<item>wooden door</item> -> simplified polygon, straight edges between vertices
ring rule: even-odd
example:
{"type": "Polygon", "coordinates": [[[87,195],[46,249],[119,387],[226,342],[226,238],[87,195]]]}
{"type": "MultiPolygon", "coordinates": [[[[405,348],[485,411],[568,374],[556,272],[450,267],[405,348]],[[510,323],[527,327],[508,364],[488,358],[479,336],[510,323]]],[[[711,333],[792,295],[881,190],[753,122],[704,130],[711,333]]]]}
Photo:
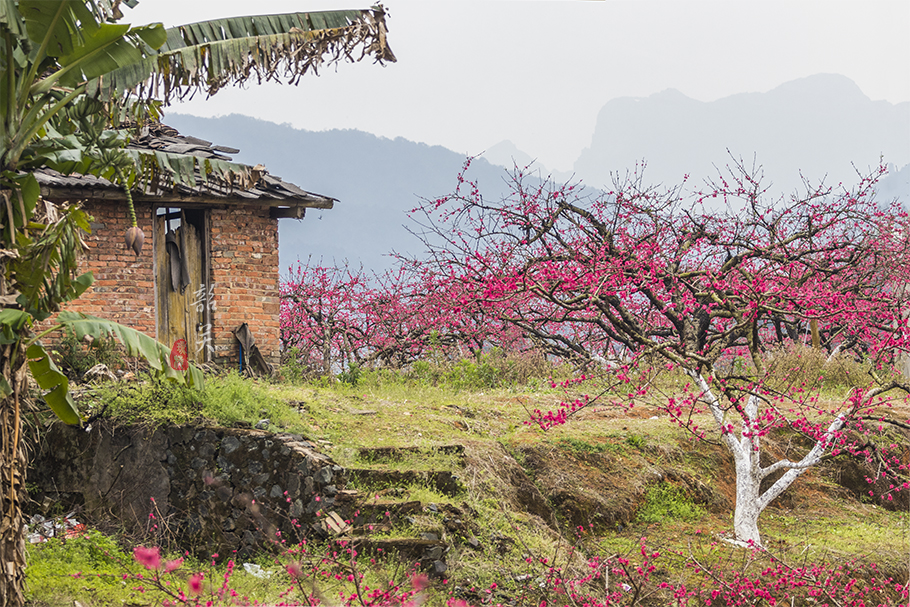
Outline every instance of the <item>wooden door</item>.
{"type": "Polygon", "coordinates": [[[207,217],[204,211],[172,209],[159,209],[155,217],[155,238],[158,339],[173,349],[180,340],[184,340],[189,361],[200,363],[211,360],[211,285],[208,275],[206,236],[207,217]]]}

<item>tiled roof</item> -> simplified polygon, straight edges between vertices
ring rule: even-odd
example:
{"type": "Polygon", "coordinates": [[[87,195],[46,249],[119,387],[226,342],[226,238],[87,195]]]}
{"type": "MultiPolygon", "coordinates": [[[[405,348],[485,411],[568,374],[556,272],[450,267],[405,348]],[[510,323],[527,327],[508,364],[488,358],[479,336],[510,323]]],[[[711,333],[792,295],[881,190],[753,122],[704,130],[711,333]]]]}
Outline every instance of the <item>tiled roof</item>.
{"type": "MultiPolygon", "coordinates": [[[[257,178],[254,185],[247,189],[242,189],[229,183],[219,176],[210,173],[205,181],[199,169],[195,169],[195,185],[176,183],[171,187],[165,188],[146,187],[143,192],[134,192],[134,201],[194,203],[217,203],[258,202],[271,207],[295,207],[332,208],[335,199],[306,191],[297,186],[278,177],[268,174],[263,166],[248,167],[257,178]]],[[[141,129],[140,136],[132,139],[126,148],[151,152],[157,151],[194,156],[219,161],[232,161],[230,154],[239,153],[238,149],[217,145],[198,138],[180,135],[176,129],[159,124],[141,129]]],[[[64,175],[47,167],[33,172],[42,187],[43,195],[50,198],[122,198],[122,189],[107,180],[89,175],[64,175]]]]}

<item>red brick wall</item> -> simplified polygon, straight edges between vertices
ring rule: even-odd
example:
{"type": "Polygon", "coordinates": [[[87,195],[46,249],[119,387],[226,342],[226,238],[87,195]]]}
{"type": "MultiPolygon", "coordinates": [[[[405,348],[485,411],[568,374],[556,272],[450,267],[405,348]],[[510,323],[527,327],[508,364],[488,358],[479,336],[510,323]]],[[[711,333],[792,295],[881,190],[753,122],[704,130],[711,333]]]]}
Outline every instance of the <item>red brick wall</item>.
{"type": "MultiPolygon", "coordinates": [[[[261,352],[270,363],[277,364],[280,358],[279,325],[278,221],[269,217],[269,208],[251,205],[211,210],[211,263],[213,291],[213,333],[215,362],[236,367],[238,358],[238,346],[232,331],[245,321],[249,324],[261,352]]],[[[129,223],[125,203],[89,201],[83,206],[93,218],[92,233],[86,239],[89,249],[80,260],[80,272],[91,270],[96,278],[93,286],[67,308],[119,322],[158,338],[154,268],[152,205],[136,204],[137,221],[147,237],[140,257],[125,248],[124,235],[129,223]]]]}
{"type": "Polygon", "coordinates": [[[277,364],[280,358],[279,325],[278,221],[269,217],[269,208],[253,206],[211,210],[211,260],[214,289],[214,348],[216,361],[223,363],[231,362],[237,364],[238,346],[232,331],[244,322],[248,324],[263,355],[270,363],[277,364]]]}
{"type": "Polygon", "coordinates": [[[153,269],[154,258],[152,246],[152,211],[150,205],[136,205],[138,224],[147,237],[140,257],[127,249],[124,241],[125,233],[130,224],[126,204],[90,200],[82,206],[92,218],[92,233],[85,238],[88,248],[80,260],[80,273],[91,270],[95,279],[93,286],[77,300],[67,305],[67,309],[77,311],[115,321],[141,331],[151,336],[156,336],[156,308],[155,285],[153,269]]]}

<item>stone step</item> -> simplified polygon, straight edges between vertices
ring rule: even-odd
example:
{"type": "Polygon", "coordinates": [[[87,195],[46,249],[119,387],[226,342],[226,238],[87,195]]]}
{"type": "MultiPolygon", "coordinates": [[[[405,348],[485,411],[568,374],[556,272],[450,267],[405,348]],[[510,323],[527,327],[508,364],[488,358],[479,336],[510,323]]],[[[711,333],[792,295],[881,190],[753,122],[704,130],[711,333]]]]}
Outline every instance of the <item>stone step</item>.
{"type": "MultiPolygon", "coordinates": [[[[437,523],[438,529],[431,531],[410,531],[413,535],[402,537],[389,537],[384,535],[393,531],[393,525],[388,516],[385,521],[377,523],[364,522],[344,518],[335,510],[322,515],[320,522],[312,527],[323,537],[330,538],[345,545],[352,545],[357,548],[358,553],[394,557],[406,563],[415,564],[430,575],[441,577],[447,569],[445,557],[451,546],[451,538],[443,538],[447,530],[437,523]]],[[[423,509],[421,502],[405,502],[396,505],[412,510],[416,514],[423,509]]],[[[394,505],[382,504],[383,507],[394,507],[394,505]]]]}
{"type": "Polygon", "coordinates": [[[481,531],[475,522],[476,512],[465,503],[458,506],[446,503],[425,503],[415,500],[404,501],[384,498],[381,494],[377,496],[366,495],[355,491],[348,490],[339,493],[337,505],[357,534],[362,530],[366,533],[388,531],[392,528],[409,529],[423,533],[433,533],[445,539],[463,542],[473,537],[481,531]]]}
{"type": "Polygon", "coordinates": [[[403,501],[379,500],[369,500],[371,501],[359,503],[354,513],[355,518],[359,518],[365,521],[374,522],[378,522],[391,521],[395,523],[407,517],[421,514],[424,510],[425,505],[421,502],[416,500],[403,501]]]}
{"type": "MultiPolygon", "coordinates": [[[[453,543],[464,544],[480,550],[482,546],[476,536],[479,531],[473,520],[475,513],[465,505],[461,508],[445,503],[438,504],[406,499],[408,486],[416,485],[425,486],[449,497],[454,497],[464,492],[457,472],[450,470],[403,470],[364,467],[345,469],[345,477],[358,485],[377,488],[372,491],[346,489],[339,491],[335,497],[339,512],[343,513],[348,525],[334,532],[337,539],[348,538],[364,553],[378,554],[397,554],[403,562],[415,563],[432,577],[444,577],[447,568],[445,557],[453,543]],[[409,537],[387,537],[393,530],[409,537]]],[[[368,465],[393,465],[416,456],[442,454],[450,456],[455,466],[464,467],[464,447],[460,445],[444,445],[436,448],[405,447],[360,448],[357,458],[368,465]]]]}
{"type": "Polygon", "coordinates": [[[361,468],[348,468],[346,471],[348,479],[367,486],[384,487],[400,487],[417,484],[423,485],[449,497],[454,497],[463,492],[464,489],[459,480],[458,472],[448,471],[420,470],[396,470],[361,468]]]}
{"type": "Polygon", "coordinates": [[[352,537],[351,541],[358,547],[358,552],[362,553],[380,555],[396,555],[402,561],[408,563],[415,563],[432,577],[443,577],[447,569],[445,559],[450,547],[447,542],[430,533],[426,533],[418,537],[382,538],[368,536],[352,537]]]}
{"type": "Polygon", "coordinates": [[[352,525],[367,525],[392,524],[399,525],[408,524],[408,518],[419,515],[424,511],[425,505],[417,500],[405,500],[386,497],[392,490],[384,490],[377,493],[369,493],[356,490],[342,490],[336,497],[336,504],[340,512],[343,512],[347,519],[352,525]]]}
{"type": "Polygon", "coordinates": [[[361,460],[372,462],[390,462],[401,461],[410,456],[424,454],[428,455],[438,453],[456,456],[459,465],[463,465],[465,454],[464,446],[459,444],[452,445],[443,445],[430,448],[422,447],[383,447],[361,448],[358,451],[358,455],[361,460]]]}

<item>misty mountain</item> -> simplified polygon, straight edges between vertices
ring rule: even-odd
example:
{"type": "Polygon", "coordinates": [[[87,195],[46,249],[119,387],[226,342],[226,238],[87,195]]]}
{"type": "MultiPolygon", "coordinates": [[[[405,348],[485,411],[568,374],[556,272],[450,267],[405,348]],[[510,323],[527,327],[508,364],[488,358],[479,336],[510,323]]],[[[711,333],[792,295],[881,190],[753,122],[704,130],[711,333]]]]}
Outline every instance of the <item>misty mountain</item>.
{"type": "Polygon", "coordinates": [[[521,150],[511,140],[504,140],[488,148],[481,154],[482,158],[490,163],[510,170],[517,166],[518,168],[530,167],[544,178],[548,177],[555,181],[564,183],[568,181],[575,181],[573,173],[552,170],[543,165],[530,155],[521,150]]]}
{"type": "Polygon", "coordinates": [[[773,183],[774,194],[789,194],[801,188],[801,174],[815,185],[822,179],[829,185],[856,183],[858,170],[864,174],[882,160],[902,167],[910,162],[910,103],[891,104],[885,101],[871,101],[848,77],[824,73],[788,82],[766,93],[738,94],[711,102],[696,101],[672,89],[643,98],[624,97],[609,101],[600,111],[590,146],[582,151],[574,167],[577,176],[590,186],[603,187],[611,183],[610,172],[622,174],[642,160],[646,161],[645,183],[678,184],[687,173],[693,186],[701,185],[705,178],[717,176],[717,169],[741,157],[749,167],[755,162],[763,167],[766,183],[773,183]]]}
{"type": "Polygon", "coordinates": [[[876,187],[877,199],[881,201],[887,201],[899,199],[903,202],[904,208],[910,210],[910,163],[899,169],[893,165],[889,165],[887,175],[880,180],[876,187]]]}
{"type": "MultiPolygon", "coordinates": [[[[435,198],[454,191],[465,156],[439,146],[431,146],[398,138],[393,140],[354,130],[306,131],[240,115],[212,118],[173,114],[166,117],[166,122],[183,133],[240,149],[233,160],[253,165],[261,162],[272,173],[309,191],[339,199],[332,210],[309,209],[304,220],[283,219],[279,221],[280,263],[282,274],[299,259],[305,262],[310,256],[328,265],[348,261],[354,268],[362,264],[365,269],[380,271],[396,263],[388,255],[391,251],[418,253],[423,250],[420,242],[404,228],[410,222],[406,213],[420,204],[422,198],[435,198]]],[[[479,182],[486,196],[499,196],[505,191],[504,170],[478,158],[471,166],[469,177],[479,182]]]]}
{"type": "Polygon", "coordinates": [[[511,140],[504,140],[488,148],[482,153],[482,157],[492,164],[508,168],[515,166],[526,166],[536,161],[530,155],[521,150],[511,140]]]}
{"type": "MultiPolygon", "coordinates": [[[[823,178],[829,186],[842,182],[849,187],[858,182],[857,171],[866,172],[882,159],[893,167],[877,188],[881,199],[901,198],[910,204],[910,103],[893,104],[869,100],[852,81],[842,76],[818,75],[787,83],[767,93],[741,94],[708,103],[696,101],[672,89],[644,98],[620,98],[608,102],[600,113],[590,147],[583,150],[575,165],[576,178],[595,188],[611,184],[610,172],[621,175],[645,159],[644,184],[675,186],[689,173],[688,187],[695,188],[731,160],[727,150],[751,166],[753,157],[764,168],[765,184],[773,183],[772,196],[800,190],[801,174],[815,184],[823,178]]],[[[348,262],[372,270],[382,270],[395,264],[388,252],[419,254],[424,247],[402,226],[411,224],[406,212],[419,205],[422,198],[435,198],[453,191],[465,156],[442,147],[379,137],[355,130],[309,131],[238,115],[210,119],[176,114],[167,116],[166,121],[183,133],[241,149],[235,160],[254,165],[262,162],[269,171],[310,191],[336,198],[340,201],[331,211],[310,210],[304,220],[280,220],[280,261],[283,272],[299,259],[313,258],[327,264],[348,262]]],[[[469,177],[478,181],[485,198],[499,198],[506,190],[504,167],[528,164],[533,157],[506,140],[488,149],[472,166],[469,177]]],[[[552,173],[557,182],[569,180],[568,174],[552,173]]],[[[550,174],[544,167],[533,165],[544,176],[550,174]]]]}

